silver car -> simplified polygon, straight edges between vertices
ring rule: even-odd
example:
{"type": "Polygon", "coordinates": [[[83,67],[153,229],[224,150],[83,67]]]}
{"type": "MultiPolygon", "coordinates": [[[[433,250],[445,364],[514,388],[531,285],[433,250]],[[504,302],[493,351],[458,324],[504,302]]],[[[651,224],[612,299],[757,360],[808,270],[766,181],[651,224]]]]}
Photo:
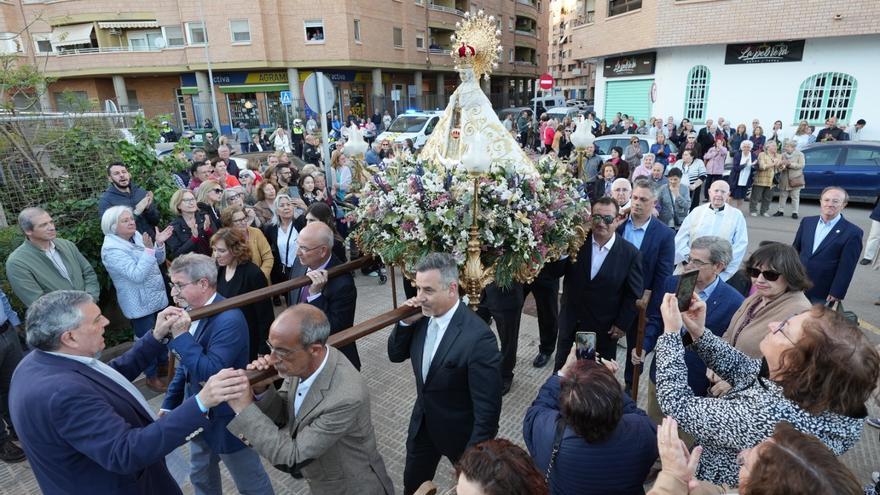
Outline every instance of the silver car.
{"type": "MultiPolygon", "coordinates": [[[[656,139],[648,135],[634,134],[614,134],[598,137],[593,141],[596,148],[596,154],[600,156],[604,162],[611,158],[611,149],[616,146],[625,151],[627,146],[629,146],[631,138],[635,136],[639,138],[639,142],[642,153],[648,153],[652,145],[656,143],[656,139]]],[[[674,163],[674,159],[677,155],[677,147],[667,139],[666,144],[669,145],[671,151],[669,159],[669,164],[674,163]]]]}

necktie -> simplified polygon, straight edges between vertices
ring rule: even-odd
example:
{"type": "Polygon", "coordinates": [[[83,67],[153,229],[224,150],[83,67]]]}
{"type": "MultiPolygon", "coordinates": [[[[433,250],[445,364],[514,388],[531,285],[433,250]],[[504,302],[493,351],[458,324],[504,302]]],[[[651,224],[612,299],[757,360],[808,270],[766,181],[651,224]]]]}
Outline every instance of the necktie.
{"type": "Polygon", "coordinates": [[[423,384],[429,371],[429,370],[439,330],[439,326],[434,318],[431,318],[428,325],[425,343],[423,349],[422,372],[423,384]]]}

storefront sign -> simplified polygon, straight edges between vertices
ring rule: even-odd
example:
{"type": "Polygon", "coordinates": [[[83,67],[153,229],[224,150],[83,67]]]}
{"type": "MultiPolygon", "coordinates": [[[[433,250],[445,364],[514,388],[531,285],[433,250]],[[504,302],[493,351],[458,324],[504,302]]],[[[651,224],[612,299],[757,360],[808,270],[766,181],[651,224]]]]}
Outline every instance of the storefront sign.
{"type": "MultiPolygon", "coordinates": [[[[242,85],[265,84],[281,84],[288,83],[288,71],[272,72],[213,72],[214,85],[242,85]]],[[[342,71],[336,71],[324,71],[325,75],[334,83],[343,82],[372,83],[372,72],[342,71]]],[[[195,74],[181,74],[181,86],[186,87],[197,86],[195,74]]],[[[299,71],[299,78],[301,83],[305,81],[312,71],[299,71]]],[[[390,83],[390,74],[382,73],[383,83],[390,83]]]]}
{"type": "Polygon", "coordinates": [[[648,75],[654,73],[656,60],[656,52],[645,53],[605,59],[603,75],[607,78],[631,76],[636,75],[648,75]]]}
{"type": "Polygon", "coordinates": [[[726,46],[725,64],[746,64],[792,62],[802,61],[805,42],[804,40],[791,40],[789,41],[783,41],[737,44],[731,44],[726,46]]]}

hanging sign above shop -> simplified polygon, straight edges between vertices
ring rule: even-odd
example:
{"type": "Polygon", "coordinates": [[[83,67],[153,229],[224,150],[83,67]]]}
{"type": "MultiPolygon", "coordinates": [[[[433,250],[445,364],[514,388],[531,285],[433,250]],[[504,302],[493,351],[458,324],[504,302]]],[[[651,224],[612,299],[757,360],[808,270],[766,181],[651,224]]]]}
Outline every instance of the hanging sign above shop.
{"type": "Polygon", "coordinates": [[[804,40],[790,40],[788,41],[780,41],[734,44],[730,44],[726,46],[725,64],[746,64],[792,62],[802,61],[805,42],[804,40]]]}
{"type": "Polygon", "coordinates": [[[654,73],[656,60],[656,52],[649,52],[638,54],[604,59],[604,69],[603,74],[605,78],[621,77],[639,75],[648,75],[654,73]]]}

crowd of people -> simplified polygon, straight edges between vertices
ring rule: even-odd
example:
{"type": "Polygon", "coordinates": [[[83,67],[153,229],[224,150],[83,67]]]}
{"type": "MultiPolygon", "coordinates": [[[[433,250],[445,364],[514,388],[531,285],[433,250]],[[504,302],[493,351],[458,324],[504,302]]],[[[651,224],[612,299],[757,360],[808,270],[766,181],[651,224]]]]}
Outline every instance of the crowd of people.
{"type": "MultiPolygon", "coordinates": [[[[431,253],[418,262],[405,304],[420,310],[399,322],[387,337],[387,360],[411,363],[416,392],[405,443],[404,494],[428,493],[442,457],[454,463],[458,494],[642,493],[647,482],[653,494],[720,493],[738,486],[741,493],[861,493],[855,478],[836,457],[857,443],[865,424],[880,427],[866,408],[880,377],[880,354],[840,309],[858,264],[877,263],[880,207],[875,205],[868,245],[862,255],[862,230],[842,216],[849,197],[842,187],[827,187],[820,196],[820,215],[802,218],[792,243],[766,242],[749,254],[747,221],[740,204],[748,197],[750,216],[769,216],[775,190],[780,192],[779,217],[790,197],[795,219],[803,183],[803,148],[813,135],[805,122],[789,137],[778,120],[766,136],[756,120],[751,135],[720,118],[696,132],[691,122],[635,121],[626,115],[589,123],[593,134],[632,134],[630,144],[603,161],[592,144],[577,161],[570,140],[573,122],[545,119],[533,130],[526,114],[505,124],[525,145],[570,160],[591,205],[589,233],[577,256],[549,263],[531,284],[488,285],[476,313],[460,297],[457,260],[448,253],[431,253]],[[553,370],[522,419],[524,449],[498,436],[502,399],[513,387],[521,313],[526,295],[534,295],[541,343],[532,365],[541,369],[553,360],[553,370]],[[647,406],[642,410],[630,397],[634,378],[650,360],[647,406]],[[596,332],[596,358],[585,358],[574,351],[578,332],[596,332]],[[678,301],[674,294],[683,272],[698,271],[691,300],[678,301]],[[640,309],[646,316],[644,341],[636,343],[640,309]],[[638,135],[650,135],[656,142],[644,153],[638,135]],[[626,347],[623,363],[617,363],[618,345],[626,347]]],[[[330,158],[331,176],[324,174],[315,124],[294,121],[292,129],[252,135],[244,125],[236,132],[241,150],[274,149],[265,161],[239,168],[227,143],[194,150],[190,168],[174,174],[179,187],[167,205],[176,218],[163,227],[153,193],[135,185],[124,162],[107,165],[108,187],[98,202],[104,240],[100,261],[110,275],[118,305],[137,339],[130,351],[106,364],[99,360],[107,319],[100,313],[97,275],[74,243],[57,237],[51,213],[34,206],[21,211],[18,222],[27,240],[6,259],[6,273],[14,294],[27,308],[27,356],[17,341],[22,322],[2,292],[0,381],[4,390],[0,458],[8,463],[28,459],[43,492],[68,493],[82,485],[101,493],[177,493],[187,473],[197,494],[221,493],[220,461],[242,493],[274,493],[260,457],[295,478],[306,478],[313,493],[394,494],[394,486],[379,451],[357,344],[328,347],[328,337],[354,325],[358,294],[352,273],[328,278],[328,271],[356,254],[341,212],[354,194],[342,131],[330,158]],[[188,312],[303,275],[311,282],[276,300],[266,299],[192,320],[188,312]],[[130,381],[143,373],[146,387],[166,395],[157,413],[130,381]],[[272,368],[285,381],[251,384],[245,371],[272,368]],[[190,445],[189,469],[172,460],[183,443],[190,445]],[[173,376],[168,376],[168,351],[178,360],[173,376]]],[[[371,164],[417,149],[385,141],[371,143],[365,160],[371,164]]],[[[831,119],[815,140],[857,139],[864,122],[845,132],[831,119]]],[[[378,113],[360,125],[380,129],[391,123],[378,113]]]]}

